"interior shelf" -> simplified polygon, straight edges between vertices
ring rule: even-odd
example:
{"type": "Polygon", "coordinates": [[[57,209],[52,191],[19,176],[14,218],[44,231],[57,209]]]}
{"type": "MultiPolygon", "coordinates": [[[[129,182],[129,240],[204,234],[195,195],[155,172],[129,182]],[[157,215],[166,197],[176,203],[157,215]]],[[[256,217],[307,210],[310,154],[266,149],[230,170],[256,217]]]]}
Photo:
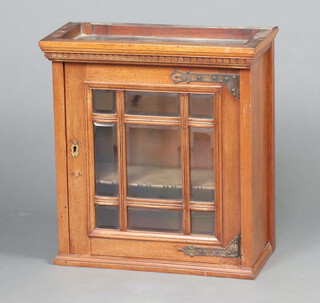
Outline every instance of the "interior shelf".
{"type": "MultiPolygon", "coordinates": [[[[140,187],[164,189],[173,188],[182,189],[182,184],[176,184],[176,180],[181,180],[181,169],[173,168],[167,168],[152,166],[129,166],[128,169],[128,187],[140,187]],[[134,171],[135,176],[139,178],[131,181],[131,176],[130,172],[134,171]]],[[[192,172],[192,183],[193,181],[192,189],[205,190],[214,190],[214,181],[212,175],[212,171],[203,169],[194,169],[192,172]]],[[[114,166],[110,165],[105,165],[103,169],[100,169],[100,174],[97,175],[96,182],[103,184],[117,184],[117,171],[114,166]]]]}

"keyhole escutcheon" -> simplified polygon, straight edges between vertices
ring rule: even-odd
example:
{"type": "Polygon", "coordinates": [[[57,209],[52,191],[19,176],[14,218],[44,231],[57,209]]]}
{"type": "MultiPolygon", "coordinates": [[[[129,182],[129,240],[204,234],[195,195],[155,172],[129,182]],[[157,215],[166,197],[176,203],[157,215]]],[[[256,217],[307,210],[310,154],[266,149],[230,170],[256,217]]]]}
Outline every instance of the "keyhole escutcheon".
{"type": "Polygon", "coordinates": [[[77,157],[79,153],[79,147],[78,142],[73,142],[71,146],[71,154],[73,158],[77,157]]]}

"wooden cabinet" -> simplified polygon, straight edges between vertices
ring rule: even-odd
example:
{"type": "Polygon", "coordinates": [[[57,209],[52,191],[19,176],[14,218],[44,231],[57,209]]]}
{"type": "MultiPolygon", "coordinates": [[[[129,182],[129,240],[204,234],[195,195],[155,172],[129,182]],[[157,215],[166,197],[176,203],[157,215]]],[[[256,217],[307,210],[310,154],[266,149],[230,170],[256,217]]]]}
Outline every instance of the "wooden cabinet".
{"type": "Polygon", "coordinates": [[[59,237],[59,252],[53,263],[60,265],[100,267],[254,279],[275,248],[274,225],[274,128],[273,41],[278,28],[216,28],[115,24],[69,23],[39,42],[47,58],[53,62],[53,72],[59,237]]]}

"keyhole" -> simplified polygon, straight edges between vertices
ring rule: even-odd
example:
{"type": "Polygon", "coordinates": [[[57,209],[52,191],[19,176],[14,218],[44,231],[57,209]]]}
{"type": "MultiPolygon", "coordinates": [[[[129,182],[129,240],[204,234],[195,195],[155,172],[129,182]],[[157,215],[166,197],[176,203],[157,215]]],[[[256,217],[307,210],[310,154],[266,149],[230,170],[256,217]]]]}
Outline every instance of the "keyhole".
{"type": "Polygon", "coordinates": [[[78,156],[79,150],[78,144],[77,143],[73,143],[71,147],[71,153],[73,158],[74,156],[74,158],[78,156]]]}

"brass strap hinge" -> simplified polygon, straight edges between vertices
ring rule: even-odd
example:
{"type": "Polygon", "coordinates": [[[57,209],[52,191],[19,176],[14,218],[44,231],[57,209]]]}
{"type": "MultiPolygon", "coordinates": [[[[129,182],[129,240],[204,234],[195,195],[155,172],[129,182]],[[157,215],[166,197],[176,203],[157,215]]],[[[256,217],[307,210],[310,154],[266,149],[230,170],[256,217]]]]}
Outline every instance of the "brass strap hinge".
{"type": "Polygon", "coordinates": [[[195,256],[204,256],[217,257],[238,258],[241,256],[240,245],[240,235],[238,235],[230,242],[228,246],[224,248],[206,247],[197,247],[192,245],[186,246],[183,248],[178,249],[178,251],[182,252],[186,255],[188,255],[192,257],[195,256]]]}
{"type": "Polygon", "coordinates": [[[230,91],[233,96],[239,99],[240,97],[240,86],[239,75],[235,74],[211,74],[201,73],[183,72],[174,70],[170,75],[170,77],[176,85],[177,84],[183,82],[189,83],[192,82],[205,82],[220,83],[224,84],[229,91],[230,91]]]}

